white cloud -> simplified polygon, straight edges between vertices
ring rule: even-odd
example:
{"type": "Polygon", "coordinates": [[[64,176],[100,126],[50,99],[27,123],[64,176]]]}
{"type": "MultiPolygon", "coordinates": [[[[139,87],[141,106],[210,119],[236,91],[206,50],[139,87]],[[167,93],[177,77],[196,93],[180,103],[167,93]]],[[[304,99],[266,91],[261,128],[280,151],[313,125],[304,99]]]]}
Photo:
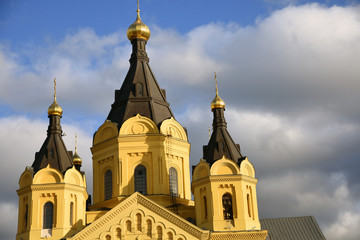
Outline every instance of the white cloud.
{"type": "MultiPolygon", "coordinates": [[[[321,223],[328,238],[339,239],[358,239],[359,231],[355,227],[359,222],[357,200],[353,191],[354,185],[360,185],[360,180],[357,174],[360,138],[359,81],[360,69],[357,65],[360,54],[360,7],[328,7],[315,4],[300,6],[291,6],[274,12],[267,18],[259,19],[255,25],[246,27],[231,23],[209,23],[182,35],[174,30],[154,28],[148,47],[150,63],[161,86],[167,88],[168,99],[179,121],[187,127],[192,145],[192,163],[199,162],[202,146],[208,142],[208,128],[212,122],[210,102],[214,96],[213,72],[218,72],[220,94],[227,104],[226,118],[232,138],[242,146],[242,151],[254,163],[259,179],[260,210],[263,216],[278,216],[283,213],[289,216],[314,215],[321,223]]],[[[87,173],[88,185],[92,186],[90,149],[92,133],[84,130],[85,125],[93,125],[94,118],[101,116],[104,120],[113,100],[113,89],[119,89],[127,71],[131,48],[123,32],[100,36],[90,29],[84,29],[44,48],[35,47],[27,53],[13,52],[3,44],[0,49],[0,102],[14,111],[37,116],[46,111],[52,100],[52,77],[58,77],[58,100],[64,111],[63,128],[67,135],[65,141],[69,149],[73,149],[73,134],[79,132],[79,153],[89,165],[83,167],[87,173]],[[24,56],[31,59],[26,65],[21,60],[24,56]]],[[[15,191],[19,176],[26,166],[31,164],[45,137],[47,125],[46,120],[31,120],[25,117],[8,116],[0,118],[0,136],[5,136],[0,144],[1,162],[6,167],[0,170],[0,186],[8,194],[1,197],[0,202],[17,199],[15,191]],[[23,151],[15,151],[13,146],[20,146],[23,151]]]]}

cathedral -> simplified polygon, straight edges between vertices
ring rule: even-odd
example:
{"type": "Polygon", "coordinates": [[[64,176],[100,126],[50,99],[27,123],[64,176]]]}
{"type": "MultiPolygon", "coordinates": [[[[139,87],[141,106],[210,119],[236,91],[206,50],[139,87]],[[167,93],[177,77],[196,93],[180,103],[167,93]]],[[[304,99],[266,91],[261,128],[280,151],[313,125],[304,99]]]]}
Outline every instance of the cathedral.
{"type": "Polygon", "coordinates": [[[206,239],[240,239],[265,240],[268,234],[268,230],[262,230],[258,214],[255,171],[249,159],[241,153],[239,144],[235,143],[227,129],[225,117],[225,102],[220,98],[216,84],[215,97],[209,108],[213,113],[212,133],[208,143],[203,148],[203,158],[190,170],[190,145],[187,131],[176,119],[166,98],[165,90],[161,89],[150,67],[146,47],[150,34],[149,28],[141,21],[139,8],[137,11],[137,18],[127,31],[127,36],[132,46],[129,69],[120,89],[115,91],[114,101],[105,121],[94,134],[92,147],[93,193],[91,197],[87,191],[86,173],[81,170],[82,160],[77,152],[68,151],[62,138],[61,120],[63,111],[56,99],[56,88],[52,105],[48,109],[49,124],[46,138],[30,168],[26,167],[19,180],[19,187],[17,191],[19,202],[17,240],[40,239],[98,239],[102,240],[125,239],[160,239],[177,240],[206,239]]]}

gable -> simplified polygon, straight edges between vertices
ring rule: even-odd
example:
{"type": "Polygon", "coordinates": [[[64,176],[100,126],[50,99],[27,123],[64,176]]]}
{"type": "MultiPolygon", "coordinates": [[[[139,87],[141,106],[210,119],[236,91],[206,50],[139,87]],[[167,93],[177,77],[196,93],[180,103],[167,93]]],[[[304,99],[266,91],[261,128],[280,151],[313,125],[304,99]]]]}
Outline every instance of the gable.
{"type": "Polygon", "coordinates": [[[160,234],[163,239],[185,240],[192,239],[208,239],[209,235],[209,231],[203,230],[161,206],[155,203],[139,193],[136,192],[125,200],[120,203],[115,207],[91,224],[70,239],[76,240],[85,239],[98,239],[102,240],[117,239],[158,239],[160,234]]]}

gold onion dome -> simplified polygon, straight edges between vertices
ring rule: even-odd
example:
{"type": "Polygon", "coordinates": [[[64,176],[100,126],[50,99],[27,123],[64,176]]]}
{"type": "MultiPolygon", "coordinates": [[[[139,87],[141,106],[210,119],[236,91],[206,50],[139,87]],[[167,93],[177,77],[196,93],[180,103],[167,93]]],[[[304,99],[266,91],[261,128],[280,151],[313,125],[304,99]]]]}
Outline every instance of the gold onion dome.
{"type": "Polygon", "coordinates": [[[147,40],[150,38],[151,33],[149,27],[145,24],[142,21],[140,17],[140,11],[141,10],[137,9],[137,17],[134,23],[131,25],[130,26],[127,31],[127,36],[130,41],[137,38],[141,38],[147,40]]]}
{"type": "Polygon", "coordinates": [[[73,161],[74,165],[81,165],[82,164],[82,160],[78,154],[76,150],[73,157],[73,161]]]}
{"type": "Polygon", "coordinates": [[[51,115],[57,115],[61,116],[63,112],[62,108],[59,105],[56,100],[56,77],[54,80],[54,101],[48,109],[48,113],[49,117],[51,115]]]}
{"type": "Polygon", "coordinates": [[[226,109],[225,108],[225,102],[219,97],[217,83],[216,74],[215,72],[215,76],[216,90],[216,95],[212,102],[211,103],[211,109],[220,108],[226,109]]]}

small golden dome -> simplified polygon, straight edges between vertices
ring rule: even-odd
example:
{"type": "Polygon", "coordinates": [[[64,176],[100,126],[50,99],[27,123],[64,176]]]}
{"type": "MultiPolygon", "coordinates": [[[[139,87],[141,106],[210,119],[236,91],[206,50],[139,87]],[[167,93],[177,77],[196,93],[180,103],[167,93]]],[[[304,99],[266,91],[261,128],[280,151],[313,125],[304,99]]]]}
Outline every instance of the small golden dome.
{"type": "Polygon", "coordinates": [[[127,31],[127,36],[130,41],[137,38],[141,38],[147,40],[150,38],[151,33],[149,27],[143,23],[140,17],[140,11],[141,10],[137,9],[137,17],[134,23],[131,25],[130,26],[127,31]]]}
{"type": "Polygon", "coordinates": [[[217,92],[215,97],[211,103],[211,109],[220,108],[224,108],[225,110],[225,103],[219,96],[217,92]]]}
{"type": "Polygon", "coordinates": [[[76,150],[73,157],[73,164],[76,165],[82,165],[82,160],[78,154],[76,150]]]}
{"type": "Polygon", "coordinates": [[[211,109],[220,108],[226,109],[225,108],[225,102],[219,97],[217,83],[217,76],[215,71],[215,77],[216,91],[216,95],[212,102],[211,103],[211,109]]]}
{"type": "Polygon", "coordinates": [[[54,97],[54,102],[52,104],[48,109],[48,115],[57,115],[61,116],[63,112],[62,108],[59,106],[56,100],[56,97],[54,97]]]}

